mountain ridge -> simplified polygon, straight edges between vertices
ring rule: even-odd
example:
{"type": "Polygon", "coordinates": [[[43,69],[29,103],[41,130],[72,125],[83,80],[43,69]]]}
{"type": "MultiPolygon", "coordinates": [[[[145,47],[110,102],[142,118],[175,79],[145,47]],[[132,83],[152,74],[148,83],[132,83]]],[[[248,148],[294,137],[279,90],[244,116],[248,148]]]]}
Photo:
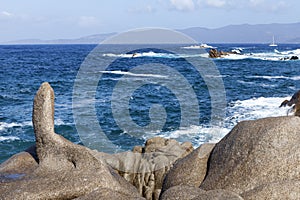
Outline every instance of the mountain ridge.
{"type": "MultiPolygon", "coordinates": [[[[178,29],[176,30],[187,35],[191,37],[200,43],[270,43],[274,35],[275,37],[276,43],[300,43],[300,39],[299,35],[300,31],[300,21],[295,23],[282,23],[260,24],[256,24],[254,25],[250,24],[228,25],[223,27],[217,28],[193,27],[182,29],[178,29]]],[[[58,39],[50,40],[32,39],[18,40],[0,43],[2,44],[97,44],[108,38],[118,33],[106,33],[104,34],[95,34],[73,39],[58,39]]]]}

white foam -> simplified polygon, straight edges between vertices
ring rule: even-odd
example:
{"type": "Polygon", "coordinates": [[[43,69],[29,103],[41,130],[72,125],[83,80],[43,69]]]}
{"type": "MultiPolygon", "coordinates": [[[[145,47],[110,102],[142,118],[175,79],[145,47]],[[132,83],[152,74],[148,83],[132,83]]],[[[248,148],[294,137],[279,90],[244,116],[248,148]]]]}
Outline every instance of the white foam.
{"type": "Polygon", "coordinates": [[[104,57],[113,57],[128,58],[145,57],[161,57],[170,58],[174,58],[181,57],[175,54],[161,53],[156,53],[152,51],[148,51],[150,52],[146,52],[138,53],[140,52],[134,53],[123,54],[119,54],[109,53],[103,54],[104,57]]]}
{"type": "Polygon", "coordinates": [[[191,125],[193,126],[181,128],[178,130],[163,133],[158,131],[157,132],[147,133],[144,137],[145,140],[156,136],[160,136],[160,137],[176,139],[179,141],[190,141],[194,143],[195,147],[197,147],[202,144],[207,142],[212,143],[216,143],[220,141],[230,130],[229,128],[223,127],[214,126],[202,125],[197,126],[195,125],[191,125]]]}
{"type": "Polygon", "coordinates": [[[166,76],[155,74],[139,74],[128,72],[117,70],[115,71],[100,71],[101,73],[112,74],[126,75],[130,76],[141,77],[147,77],[162,78],[169,78],[166,76]]]}
{"type": "Polygon", "coordinates": [[[18,127],[28,126],[32,126],[32,122],[30,121],[26,122],[20,123],[11,122],[13,123],[0,122],[0,131],[2,131],[9,128],[18,127]]]}
{"type": "Polygon", "coordinates": [[[147,133],[144,139],[146,139],[157,136],[176,139],[179,141],[192,141],[195,147],[208,142],[214,143],[218,142],[227,134],[231,131],[231,130],[238,122],[246,120],[254,120],[269,117],[286,116],[290,107],[285,107],[279,108],[280,104],[286,99],[290,99],[291,97],[262,97],[258,98],[253,98],[245,100],[238,100],[230,103],[230,104],[227,108],[227,116],[224,123],[223,127],[205,125],[193,126],[182,128],[178,130],[167,132],[162,133],[158,131],[150,133],[147,133]]]}
{"type": "Polygon", "coordinates": [[[230,51],[233,53],[237,54],[241,54],[243,50],[243,48],[241,48],[237,47],[239,48],[234,48],[230,51]]]}
{"type": "Polygon", "coordinates": [[[280,51],[276,49],[275,48],[273,52],[268,52],[252,53],[248,53],[242,54],[240,50],[239,49],[235,49],[231,51],[234,52],[239,53],[237,54],[230,54],[221,56],[221,58],[226,59],[236,60],[243,59],[255,59],[271,61],[282,61],[289,60],[292,56],[296,56],[300,57],[300,49],[285,51],[280,52],[280,51]]]}
{"type": "Polygon", "coordinates": [[[296,50],[291,50],[279,52],[280,54],[285,55],[298,55],[299,57],[300,53],[300,49],[294,49],[296,50]]]}
{"type": "Polygon", "coordinates": [[[225,59],[237,60],[251,58],[249,56],[240,54],[229,54],[221,57],[225,59]]]}
{"type": "Polygon", "coordinates": [[[169,136],[167,137],[174,138],[178,138],[183,136],[184,135],[189,136],[187,137],[203,136],[199,138],[199,142],[201,143],[206,142],[210,142],[215,143],[220,141],[230,130],[230,129],[224,127],[212,126],[191,126],[191,127],[178,130],[171,132],[169,136]]]}
{"type": "Polygon", "coordinates": [[[66,123],[61,119],[59,118],[54,120],[54,124],[60,126],[61,125],[65,125],[66,123]]]}
{"type": "Polygon", "coordinates": [[[287,115],[287,112],[289,108],[279,108],[280,104],[286,99],[290,99],[292,97],[271,97],[269,98],[261,97],[259,98],[254,98],[246,100],[241,101],[239,100],[231,103],[231,107],[228,108],[228,116],[229,114],[227,121],[234,125],[238,122],[240,121],[247,120],[252,120],[262,118],[270,117],[283,116],[287,115]]]}
{"type": "Polygon", "coordinates": [[[3,141],[9,140],[12,141],[16,140],[20,140],[21,139],[15,136],[0,136],[0,142],[3,141]]]}
{"type": "Polygon", "coordinates": [[[283,76],[246,76],[246,78],[255,78],[270,79],[289,79],[289,77],[283,76]]]}
{"type": "Polygon", "coordinates": [[[300,76],[293,76],[295,77],[291,77],[290,79],[295,80],[295,81],[300,80],[300,76]]]}
{"type": "Polygon", "coordinates": [[[158,53],[152,51],[146,52],[138,53],[140,52],[128,54],[120,54],[108,53],[102,54],[102,56],[107,57],[125,58],[132,58],[145,57],[162,58],[180,58],[197,57],[208,57],[208,53],[207,52],[203,52],[196,54],[181,54],[163,53],[158,53]]]}
{"type": "Polygon", "coordinates": [[[300,76],[286,77],[288,76],[246,76],[246,78],[259,78],[272,80],[273,79],[288,79],[293,80],[295,81],[300,80],[300,76]]]}
{"type": "Polygon", "coordinates": [[[216,48],[218,47],[214,47],[206,44],[202,44],[200,45],[194,45],[182,47],[182,48],[187,49],[199,49],[212,48],[216,48]]]}
{"type": "MultiPolygon", "coordinates": [[[[255,59],[273,61],[281,61],[288,60],[292,56],[296,56],[300,57],[300,49],[291,50],[285,51],[279,51],[278,49],[274,49],[274,51],[267,52],[253,53],[248,53],[242,54],[242,52],[245,48],[236,47],[231,51],[236,53],[238,54],[232,54],[221,56],[222,59],[229,59],[233,60],[246,59],[255,59]]],[[[203,53],[193,54],[180,54],[162,53],[158,53],[151,51],[147,52],[144,52],[140,53],[140,52],[124,54],[105,53],[103,56],[112,57],[128,58],[145,57],[171,58],[180,58],[197,57],[201,56],[202,57],[209,57],[207,52],[203,53]]],[[[215,47],[207,45],[193,45],[189,46],[186,46],[181,48],[188,49],[196,49],[215,48],[217,47],[215,47]]]]}

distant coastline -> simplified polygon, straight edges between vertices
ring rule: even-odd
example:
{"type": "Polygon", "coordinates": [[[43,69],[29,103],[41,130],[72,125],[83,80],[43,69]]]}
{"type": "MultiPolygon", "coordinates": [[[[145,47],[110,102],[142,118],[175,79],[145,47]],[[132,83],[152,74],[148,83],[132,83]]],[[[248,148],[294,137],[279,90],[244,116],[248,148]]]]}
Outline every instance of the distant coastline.
{"type": "MultiPolygon", "coordinates": [[[[276,43],[283,43],[287,44],[296,43],[296,44],[300,43],[300,38],[298,33],[300,32],[300,22],[296,23],[282,24],[277,23],[269,24],[262,24],[252,25],[248,24],[234,25],[225,26],[220,28],[211,29],[200,27],[196,27],[181,29],[176,30],[187,35],[191,37],[200,43],[232,43],[237,43],[267,44],[273,42],[271,41],[273,34],[276,38],[276,43]]],[[[71,39],[54,39],[50,40],[34,39],[25,39],[10,41],[0,42],[0,44],[97,44],[106,39],[118,33],[108,33],[102,34],[102,33],[71,39]]]]}

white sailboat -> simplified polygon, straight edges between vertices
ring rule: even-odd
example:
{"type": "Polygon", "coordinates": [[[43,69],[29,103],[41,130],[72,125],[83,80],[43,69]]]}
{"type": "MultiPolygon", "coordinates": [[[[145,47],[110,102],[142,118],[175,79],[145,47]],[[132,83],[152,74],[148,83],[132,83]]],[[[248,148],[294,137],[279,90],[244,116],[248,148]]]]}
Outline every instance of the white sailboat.
{"type": "Polygon", "coordinates": [[[277,45],[276,43],[275,45],[275,40],[273,35],[273,40],[271,44],[268,46],[272,47],[276,47],[277,45]]]}

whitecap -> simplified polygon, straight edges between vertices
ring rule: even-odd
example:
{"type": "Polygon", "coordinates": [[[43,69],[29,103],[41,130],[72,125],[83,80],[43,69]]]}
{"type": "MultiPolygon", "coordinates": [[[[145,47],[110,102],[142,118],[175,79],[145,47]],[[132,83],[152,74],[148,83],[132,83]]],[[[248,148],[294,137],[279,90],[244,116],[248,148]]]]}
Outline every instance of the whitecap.
{"type": "Polygon", "coordinates": [[[163,53],[159,53],[151,51],[147,52],[140,52],[132,53],[122,54],[106,53],[101,55],[104,57],[108,57],[125,58],[132,58],[145,57],[162,58],[180,58],[197,57],[208,57],[208,53],[207,52],[203,52],[198,54],[181,54],[163,53]]]}
{"type": "Polygon", "coordinates": [[[0,131],[3,131],[9,128],[18,127],[28,126],[32,126],[32,122],[30,121],[21,123],[11,122],[13,123],[0,122],[0,131]]]}
{"type": "Polygon", "coordinates": [[[271,97],[267,98],[263,97],[258,97],[260,98],[253,98],[245,100],[239,100],[230,103],[231,107],[228,107],[228,117],[226,121],[230,122],[231,124],[235,124],[240,121],[247,120],[251,120],[269,117],[286,116],[289,108],[279,108],[280,104],[286,99],[290,99],[292,97],[271,97]]]}
{"type": "Polygon", "coordinates": [[[214,48],[218,48],[210,45],[205,44],[201,44],[199,45],[193,45],[181,47],[181,48],[186,49],[199,49],[214,48]]]}
{"type": "Polygon", "coordinates": [[[20,140],[20,138],[15,136],[0,136],[0,143],[1,141],[5,141],[10,140],[8,141],[20,140]]]}
{"type": "Polygon", "coordinates": [[[166,76],[155,74],[139,74],[128,72],[117,70],[115,71],[100,71],[101,73],[110,74],[114,74],[125,75],[137,77],[146,77],[161,78],[169,78],[166,76]]]}
{"type": "Polygon", "coordinates": [[[246,76],[246,78],[256,78],[267,79],[271,80],[272,79],[289,79],[289,77],[283,76],[268,76],[264,75],[266,76],[246,76]]]}

